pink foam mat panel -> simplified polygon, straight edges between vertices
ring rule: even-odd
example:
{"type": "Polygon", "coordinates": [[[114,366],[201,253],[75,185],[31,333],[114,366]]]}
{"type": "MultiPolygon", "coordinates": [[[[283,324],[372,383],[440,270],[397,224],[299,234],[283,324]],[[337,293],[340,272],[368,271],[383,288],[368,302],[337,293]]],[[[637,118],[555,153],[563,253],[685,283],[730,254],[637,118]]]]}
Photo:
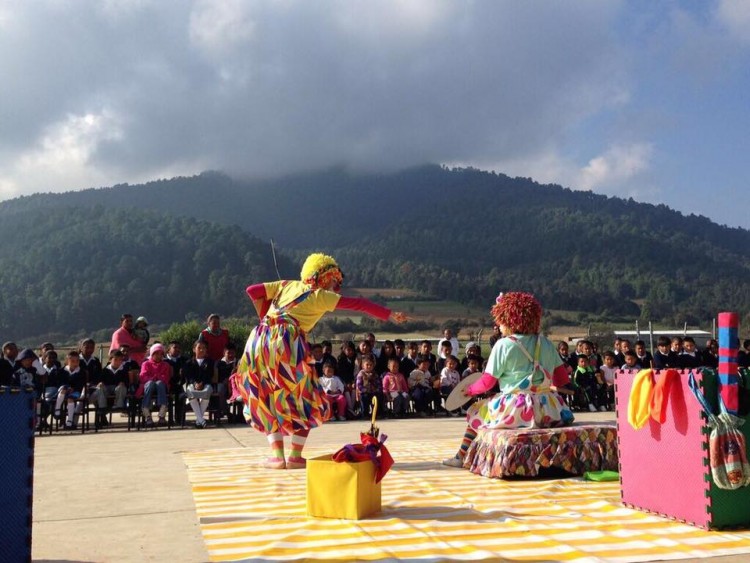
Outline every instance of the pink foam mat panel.
{"type": "MultiPolygon", "coordinates": [[[[616,409],[622,502],[633,507],[660,514],[708,528],[710,523],[708,491],[710,486],[705,477],[708,470],[706,466],[708,441],[702,430],[703,424],[700,406],[691,393],[687,384],[688,371],[681,372],[681,385],[675,385],[670,393],[665,424],[660,424],[651,418],[640,430],[635,430],[628,421],[628,401],[636,371],[619,371],[616,377],[616,409]]],[[[654,376],[657,382],[661,374],[657,371],[654,376]]]]}

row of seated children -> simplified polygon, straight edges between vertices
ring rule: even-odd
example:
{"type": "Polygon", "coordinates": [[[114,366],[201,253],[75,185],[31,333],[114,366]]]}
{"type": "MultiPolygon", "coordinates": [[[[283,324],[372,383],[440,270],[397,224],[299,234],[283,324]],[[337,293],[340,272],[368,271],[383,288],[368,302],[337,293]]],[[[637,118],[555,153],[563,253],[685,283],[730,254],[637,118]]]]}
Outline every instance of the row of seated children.
{"type": "Polygon", "coordinates": [[[333,415],[339,420],[356,417],[371,417],[372,398],[377,398],[381,413],[386,411],[385,405],[389,405],[389,411],[392,416],[403,417],[413,409],[418,416],[427,416],[428,411],[435,414],[441,410],[441,403],[450,393],[463,377],[480,370],[481,358],[471,355],[466,358],[466,367],[461,374],[459,360],[453,355],[435,360],[435,372],[431,371],[432,358],[426,355],[418,355],[407,378],[403,371],[404,359],[394,355],[386,359],[386,372],[379,374],[376,367],[376,358],[372,355],[364,355],[358,360],[361,367],[353,381],[349,385],[337,373],[338,363],[331,360],[324,361],[320,382],[330,401],[334,410],[333,415]]]}
{"type": "Polygon", "coordinates": [[[19,352],[15,343],[7,342],[3,347],[3,356],[0,360],[0,384],[33,387],[37,395],[39,408],[39,424],[42,429],[47,427],[50,414],[64,421],[65,429],[76,429],[80,414],[87,403],[97,406],[98,417],[96,424],[104,427],[108,423],[106,414],[108,409],[125,411],[133,401],[141,400],[146,426],[155,426],[149,410],[153,399],[158,409],[158,425],[164,425],[169,393],[175,400],[175,406],[188,401],[196,415],[196,427],[206,427],[205,416],[209,400],[215,387],[218,393],[220,415],[229,415],[226,399],[229,391],[228,380],[236,365],[236,349],[231,343],[226,346],[224,356],[219,362],[214,363],[207,355],[207,344],[199,339],[193,347],[194,356],[188,359],[181,356],[179,343],[171,342],[166,350],[161,344],[155,344],[149,357],[141,366],[129,358],[129,347],[125,345],[110,353],[107,365],[103,367],[94,355],[95,343],[91,338],[81,341],[79,349],[67,352],[62,365],[52,343],[43,343],[41,358],[28,348],[19,352]]]}
{"type": "MultiPolygon", "coordinates": [[[[700,367],[718,368],[718,342],[714,339],[709,339],[704,349],[698,349],[695,341],[691,336],[681,337],[671,337],[661,336],[657,338],[656,349],[653,355],[647,349],[646,343],[642,340],[637,340],[633,346],[628,339],[618,338],[614,343],[615,365],[622,369],[643,369],[647,368],[660,369],[672,368],[677,369],[690,369],[700,367]]],[[[591,356],[592,364],[601,365],[601,357],[596,352],[595,345],[587,340],[582,340],[577,343],[576,350],[573,354],[568,355],[568,345],[564,342],[558,343],[558,350],[562,358],[575,367],[577,356],[583,353],[591,356]]],[[[740,349],[740,359],[744,355],[740,349]]]]}
{"type": "Polygon", "coordinates": [[[612,410],[614,405],[614,375],[617,370],[638,370],[647,368],[660,369],[691,369],[699,367],[709,367],[714,368],[718,366],[718,346],[715,340],[709,340],[705,350],[699,351],[692,336],[671,338],[660,336],[657,341],[657,350],[653,355],[647,350],[644,340],[637,340],[632,350],[630,340],[618,338],[615,342],[615,350],[608,350],[602,355],[597,354],[594,343],[587,340],[578,341],[574,354],[568,354],[568,346],[566,342],[558,342],[558,351],[563,361],[568,368],[568,378],[558,376],[554,384],[561,393],[567,396],[571,406],[580,410],[601,411],[612,410]]]}

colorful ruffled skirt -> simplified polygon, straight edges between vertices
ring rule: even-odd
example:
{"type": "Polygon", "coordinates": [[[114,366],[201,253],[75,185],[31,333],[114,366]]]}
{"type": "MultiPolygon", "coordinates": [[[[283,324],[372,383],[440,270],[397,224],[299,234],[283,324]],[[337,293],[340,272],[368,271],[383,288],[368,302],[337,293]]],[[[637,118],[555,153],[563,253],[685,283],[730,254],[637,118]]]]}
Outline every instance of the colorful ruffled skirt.
{"type": "Polygon", "coordinates": [[[280,432],[287,435],[318,426],[330,418],[331,409],[319,384],[314,368],[308,363],[310,352],[304,333],[293,320],[267,318],[251,332],[237,370],[235,385],[245,404],[244,415],[248,423],[265,434],[280,432]]]}
{"type": "Polygon", "coordinates": [[[530,428],[545,428],[571,425],[574,419],[573,413],[558,393],[550,390],[543,390],[538,392],[499,393],[487,399],[475,402],[467,411],[467,421],[470,427],[477,431],[480,427],[499,429],[530,428]]]}

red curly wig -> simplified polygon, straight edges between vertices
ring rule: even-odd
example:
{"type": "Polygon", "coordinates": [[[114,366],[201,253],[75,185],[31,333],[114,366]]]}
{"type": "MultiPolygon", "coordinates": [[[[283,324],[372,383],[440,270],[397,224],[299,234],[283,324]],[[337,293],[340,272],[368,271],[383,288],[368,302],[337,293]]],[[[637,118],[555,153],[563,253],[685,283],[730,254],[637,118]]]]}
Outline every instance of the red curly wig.
{"type": "Polygon", "coordinates": [[[500,293],[496,299],[496,303],[491,309],[491,313],[497,325],[504,325],[515,334],[539,334],[542,315],[542,306],[532,294],[519,292],[500,293]]]}

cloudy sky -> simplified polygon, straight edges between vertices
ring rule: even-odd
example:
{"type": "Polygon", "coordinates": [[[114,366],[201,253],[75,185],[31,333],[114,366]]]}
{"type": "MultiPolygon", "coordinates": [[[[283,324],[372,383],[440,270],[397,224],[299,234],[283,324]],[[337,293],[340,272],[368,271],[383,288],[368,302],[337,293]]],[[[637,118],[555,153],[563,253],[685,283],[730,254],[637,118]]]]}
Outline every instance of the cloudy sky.
{"type": "Polygon", "coordinates": [[[426,162],[471,166],[654,203],[664,203],[686,213],[704,214],[719,223],[750,228],[747,156],[750,152],[750,1],[553,1],[341,0],[320,1],[170,0],[0,0],[0,200],[41,191],[63,191],[222,170],[234,175],[267,176],[345,164],[355,170],[391,170],[426,162]]]}

